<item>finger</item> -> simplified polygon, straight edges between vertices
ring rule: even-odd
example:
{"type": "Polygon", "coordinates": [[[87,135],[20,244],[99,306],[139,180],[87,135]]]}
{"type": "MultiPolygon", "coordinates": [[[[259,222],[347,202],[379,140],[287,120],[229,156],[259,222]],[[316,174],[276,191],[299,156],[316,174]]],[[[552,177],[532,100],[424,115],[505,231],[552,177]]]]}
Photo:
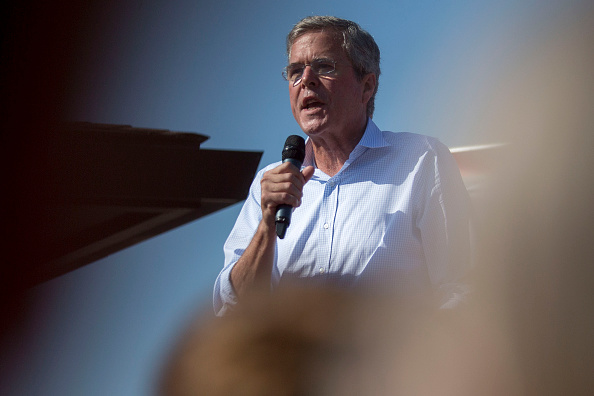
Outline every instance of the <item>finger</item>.
{"type": "Polygon", "coordinates": [[[262,187],[265,193],[276,194],[286,194],[294,197],[299,200],[302,196],[302,189],[290,182],[285,182],[283,183],[268,183],[262,187]]]}
{"type": "Polygon", "coordinates": [[[303,186],[306,182],[304,175],[291,164],[284,164],[267,172],[263,176],[262,183],[291,183],[300,191],[302,190],[303,186]]]}
{"type": "Polygon", "coordinates": [[[300,186],[301,182],[292,175],[285,175],[280,177],[280,180],[273,175],[262,180],[261,184],[262,190],[262,204],[269,206],[276,206],[281,204],[285,204],[293,206],[297,206],[302,196],[302,190],[300,186]]]}

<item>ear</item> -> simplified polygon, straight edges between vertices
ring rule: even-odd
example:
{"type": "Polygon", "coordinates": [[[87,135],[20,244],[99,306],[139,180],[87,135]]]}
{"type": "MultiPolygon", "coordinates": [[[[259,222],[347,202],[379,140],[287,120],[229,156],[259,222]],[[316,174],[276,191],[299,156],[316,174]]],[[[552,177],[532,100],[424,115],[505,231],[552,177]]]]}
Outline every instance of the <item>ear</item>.
{"type": "Polygon", "coordinates": [[[370,100],[374,93],[377,85],[377,79],[375,73],[369,73],[363,77],[362,82],[362,101],[365,105],[370,100]]]}

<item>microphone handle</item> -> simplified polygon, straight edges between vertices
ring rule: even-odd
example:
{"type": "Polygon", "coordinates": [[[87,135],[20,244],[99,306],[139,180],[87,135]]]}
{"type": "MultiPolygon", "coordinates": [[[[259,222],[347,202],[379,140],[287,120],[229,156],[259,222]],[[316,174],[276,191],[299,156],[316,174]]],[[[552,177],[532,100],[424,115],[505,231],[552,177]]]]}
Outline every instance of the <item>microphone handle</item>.
{"type": "MultiPolygon", "coordinates": [[[[289,205],[283,204],[278,206],[275,219],[276,229],[277,236],[281,239],[283,239],[286,233],[287,228],[290,224],[293,207],[289,205]]],[[[302,164],[299,160],[292,158],[287,158],[282,162],[289,162],[300,170],[302,164]]]]}

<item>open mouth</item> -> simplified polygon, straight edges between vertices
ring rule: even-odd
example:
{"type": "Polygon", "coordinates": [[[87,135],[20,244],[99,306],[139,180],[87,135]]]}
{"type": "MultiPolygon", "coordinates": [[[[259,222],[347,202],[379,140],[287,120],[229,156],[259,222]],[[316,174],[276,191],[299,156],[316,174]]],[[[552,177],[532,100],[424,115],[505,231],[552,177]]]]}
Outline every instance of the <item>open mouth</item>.
{"type": "Polygon", "coordinates": [[[325,104],[319,101],[308,101],[303,107],[304,110],[317,109],[321,108],[321,107],[325,104]]]}

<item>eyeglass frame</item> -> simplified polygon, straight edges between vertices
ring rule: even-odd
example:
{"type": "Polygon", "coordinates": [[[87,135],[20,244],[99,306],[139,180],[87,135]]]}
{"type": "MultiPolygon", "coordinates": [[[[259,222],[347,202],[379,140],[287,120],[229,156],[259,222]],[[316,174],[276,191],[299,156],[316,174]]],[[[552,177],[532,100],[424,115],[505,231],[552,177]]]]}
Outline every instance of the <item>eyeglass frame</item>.
{"type": "Polygon", "coordinates": [[[297,65],[302,66],[300,76],[296,78],[292,83],[294,87],[298,85],[302,80],[303,76],[306,66],[310,66],[312,72],[318,76],[326,76],[334,74],[336,71],[336,66],[337,62],[331,59],[326,58],[313,59],[310,63],[293,63],[283,68],[282,75],[285,80],[291,82],[288,75],[288,70],[289,68],[297,65]],[[320,73],[316,64],[323,63],[332,64],[332,70],[326,72],[320,73]]]}

